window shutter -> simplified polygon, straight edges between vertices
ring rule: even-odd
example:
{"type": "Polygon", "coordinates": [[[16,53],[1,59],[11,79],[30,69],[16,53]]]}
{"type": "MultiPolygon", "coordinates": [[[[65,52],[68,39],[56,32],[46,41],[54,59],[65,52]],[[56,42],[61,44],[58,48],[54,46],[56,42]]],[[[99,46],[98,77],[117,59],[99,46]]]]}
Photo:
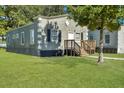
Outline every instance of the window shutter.
{"type": "Polygon", "coordinates": [[[51,35],[50,30],[49,28],[47,31],[47,41],[50,42],[51,40],[50,41],[51,37],[50,39],[51,35]]]}
{"type": "Polygon", "coordinates": [[[83,32],[81,32],[81,40],[83,40],[83,32]]]}
{"type": "Polygon", "coordinates": [[[58,39],[59,42],[61,42],[61,30],[59,30],[58,39]]]}

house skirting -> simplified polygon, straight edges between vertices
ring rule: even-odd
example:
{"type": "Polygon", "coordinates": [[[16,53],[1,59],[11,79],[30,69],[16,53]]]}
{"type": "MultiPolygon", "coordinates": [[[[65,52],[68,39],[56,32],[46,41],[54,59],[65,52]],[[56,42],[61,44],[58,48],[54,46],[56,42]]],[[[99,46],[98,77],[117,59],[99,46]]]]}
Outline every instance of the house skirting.
{"type": "MultiPolygon", "coordinates": [[[[117,48],[103,48],[103,53],[117,53],[117,48]]],[[[99,52],[99,47],[97,47],[96,50],[96,52],[99,52]]]]}
{"type": "Polygon", "coordinates": [[[40,50],[40,56],[44,57],[55,56],[62,56],[63,54],[63,50],[40,50]]]}
{"type": "Polygon", "coordinates": [[[37,52],[37,50],[30,48],[18,48],[8,47],[10,48],[6,48],[7,53],[8,52],[12,52],[16,53],[25,54],[36,56],[38,55],[37,52]]]}
{"type": "Polygon", "coordinates": [[[62,56],[63,54],[63,50],[40,50],[29,48],[16,48],[10,47],[12,48],[8,47],[10,48],[6,48],[7,53],[8,52],[12,52],[16,53],[25,54],[37,56],[47,57],[50,56],[62,56]],[[39,52],[38,53],[38,51],[39,51],[39,52]],[[41,54],[38,54],[39,53],[41,54]]]}

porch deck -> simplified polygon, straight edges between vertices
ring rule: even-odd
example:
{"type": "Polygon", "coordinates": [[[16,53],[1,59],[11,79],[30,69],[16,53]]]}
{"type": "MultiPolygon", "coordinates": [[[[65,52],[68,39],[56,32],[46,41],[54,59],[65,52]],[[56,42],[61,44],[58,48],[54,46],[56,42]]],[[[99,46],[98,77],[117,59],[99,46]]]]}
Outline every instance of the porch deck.
{"type": "Polygon", "coordinates": [[[96,41],[94,40],[82,40],[80,41],[80,45],[74,40],[65,40],[64,43],[65,54],[68,55],[74,56],[75,55],[81,56],[86,55],[94,54],[95,53],[96,45],[96,41]],[[68,53],[69,52],[71,53],[68,53]]]}

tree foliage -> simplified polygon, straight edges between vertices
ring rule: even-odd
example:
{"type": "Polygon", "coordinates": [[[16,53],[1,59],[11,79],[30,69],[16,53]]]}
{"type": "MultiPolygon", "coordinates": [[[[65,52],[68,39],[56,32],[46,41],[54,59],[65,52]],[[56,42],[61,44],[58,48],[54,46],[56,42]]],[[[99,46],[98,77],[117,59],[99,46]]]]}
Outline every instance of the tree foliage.
{"type": "Polygon", "coordinates": [[[2,29],[1,28],[0,33],[1,35],[4,31],[4,33],[10,29],[16,28],[24,25],[28,23],[33,21],[33,18],[39,15],[49,16],[60,15],[64,13],[63,10],[63,6],[56,5],[54,6],[50,5],[52,6],[46,5],[48,6],[35,5],[37,6],[25,5],[3,5],[5,6],[0,6],[0,26],[2,29]]]}
{"type": "Polygon", "coordinates": [[[68,7],[68,11],[71,15],[71,19],[72,18],[79,24],[77,25],[84,26],[88,26],[89,29],[94,30],[98,28],[102,28],[105,27],[109,29],[109,31],[114,31],[118,29],[120,25],[119,23],[118,25],[117,19],[120,17],[124,17],[124,9],[123,7],[121,11],[119,6],[111,5],[106,6],[96,5],[98,6],[94,5],[88,5],[86,6],[79,6],[73,7],[75,6],[70,6],[68,7]]]}
{"type": "Polygon", "coordinates": [[[103,57],[103,32],[106,27],[110,32],[114,31],[118,31],[119,28],[121,24],[119,24],[118,19],[122,18],[123,20],[124,16],[124,9],[122,5],[120,9],[120,6],[112,5],[94,5],[96,6],[92,5],[87,5],[85,6],[68,6],[68,10],[70,17],[71,18],[75,20],[78,24],[78,25],[82,26],[86,26],[92,31],[97,29],[100,31],[99,50],[99,54],[98,63],[102,63],[104,62],[103,57]]]}
{"type": "Polygon", "coordinates": [[[42,6],[44,7],[42,15],[47,16],[53,16],[60,15],[64,14],[63,8],[65,7],[62,5],[53,5],[55,6],[49,5],[45,5],[47,6],[42,6]]]}

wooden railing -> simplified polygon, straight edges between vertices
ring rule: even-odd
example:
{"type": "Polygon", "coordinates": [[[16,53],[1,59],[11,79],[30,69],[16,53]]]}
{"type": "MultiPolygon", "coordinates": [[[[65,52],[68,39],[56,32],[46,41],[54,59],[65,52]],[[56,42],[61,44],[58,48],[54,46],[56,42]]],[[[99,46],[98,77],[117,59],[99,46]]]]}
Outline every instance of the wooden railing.
{"type": "Polygon", "coordinates": [[[80,52],[81,47],[75,42],[74,43],[74,48],[75,52],[77,52],[80,56],[80,54],[81,50],[80,52]]]}
{"type": "MultiPolygon", "coordinates": [[[[72,52],[72,50],[76,52],[78,56],[79,54],[80,56],[80,46],[74,41],[76,40],[65,40],[64,43],[64,48],[66,49],[70,49],[71,51],[72,52]]],[[[72,53],[71,53],[71,54],[72,54],[72,53]]]]}
{"type": "Polygon", "coordinates": [[[96,45],[96,41],[94,40],[81,40],[81,47],[83,47],[88,53],[89,54],[95,53],[96,45]]]}
{"type": "Polygon", "coordinates": [[[74,40],[65,40],[64,43],[64,48],[67,49],[72,49],[70,48],[74,47],[74,40]]]}
{"type": "Polygon", "coordinates": [[[95,53],[96,45],[96,41],[94,40],[95,41],[91,40],[82,40],[81,42],[81,46],[79,46],[79,44],[74,41],[76,40],[65,40],[64,43],[64,47],[66,51],[66,52],[68,55],[67,51],[70,50],[72,50],[70,51],[71,53],[69,54],[73,55],[72,51],[73,52],[73,51],[78,55],[88,54],[92,54],[95,53]]]}

